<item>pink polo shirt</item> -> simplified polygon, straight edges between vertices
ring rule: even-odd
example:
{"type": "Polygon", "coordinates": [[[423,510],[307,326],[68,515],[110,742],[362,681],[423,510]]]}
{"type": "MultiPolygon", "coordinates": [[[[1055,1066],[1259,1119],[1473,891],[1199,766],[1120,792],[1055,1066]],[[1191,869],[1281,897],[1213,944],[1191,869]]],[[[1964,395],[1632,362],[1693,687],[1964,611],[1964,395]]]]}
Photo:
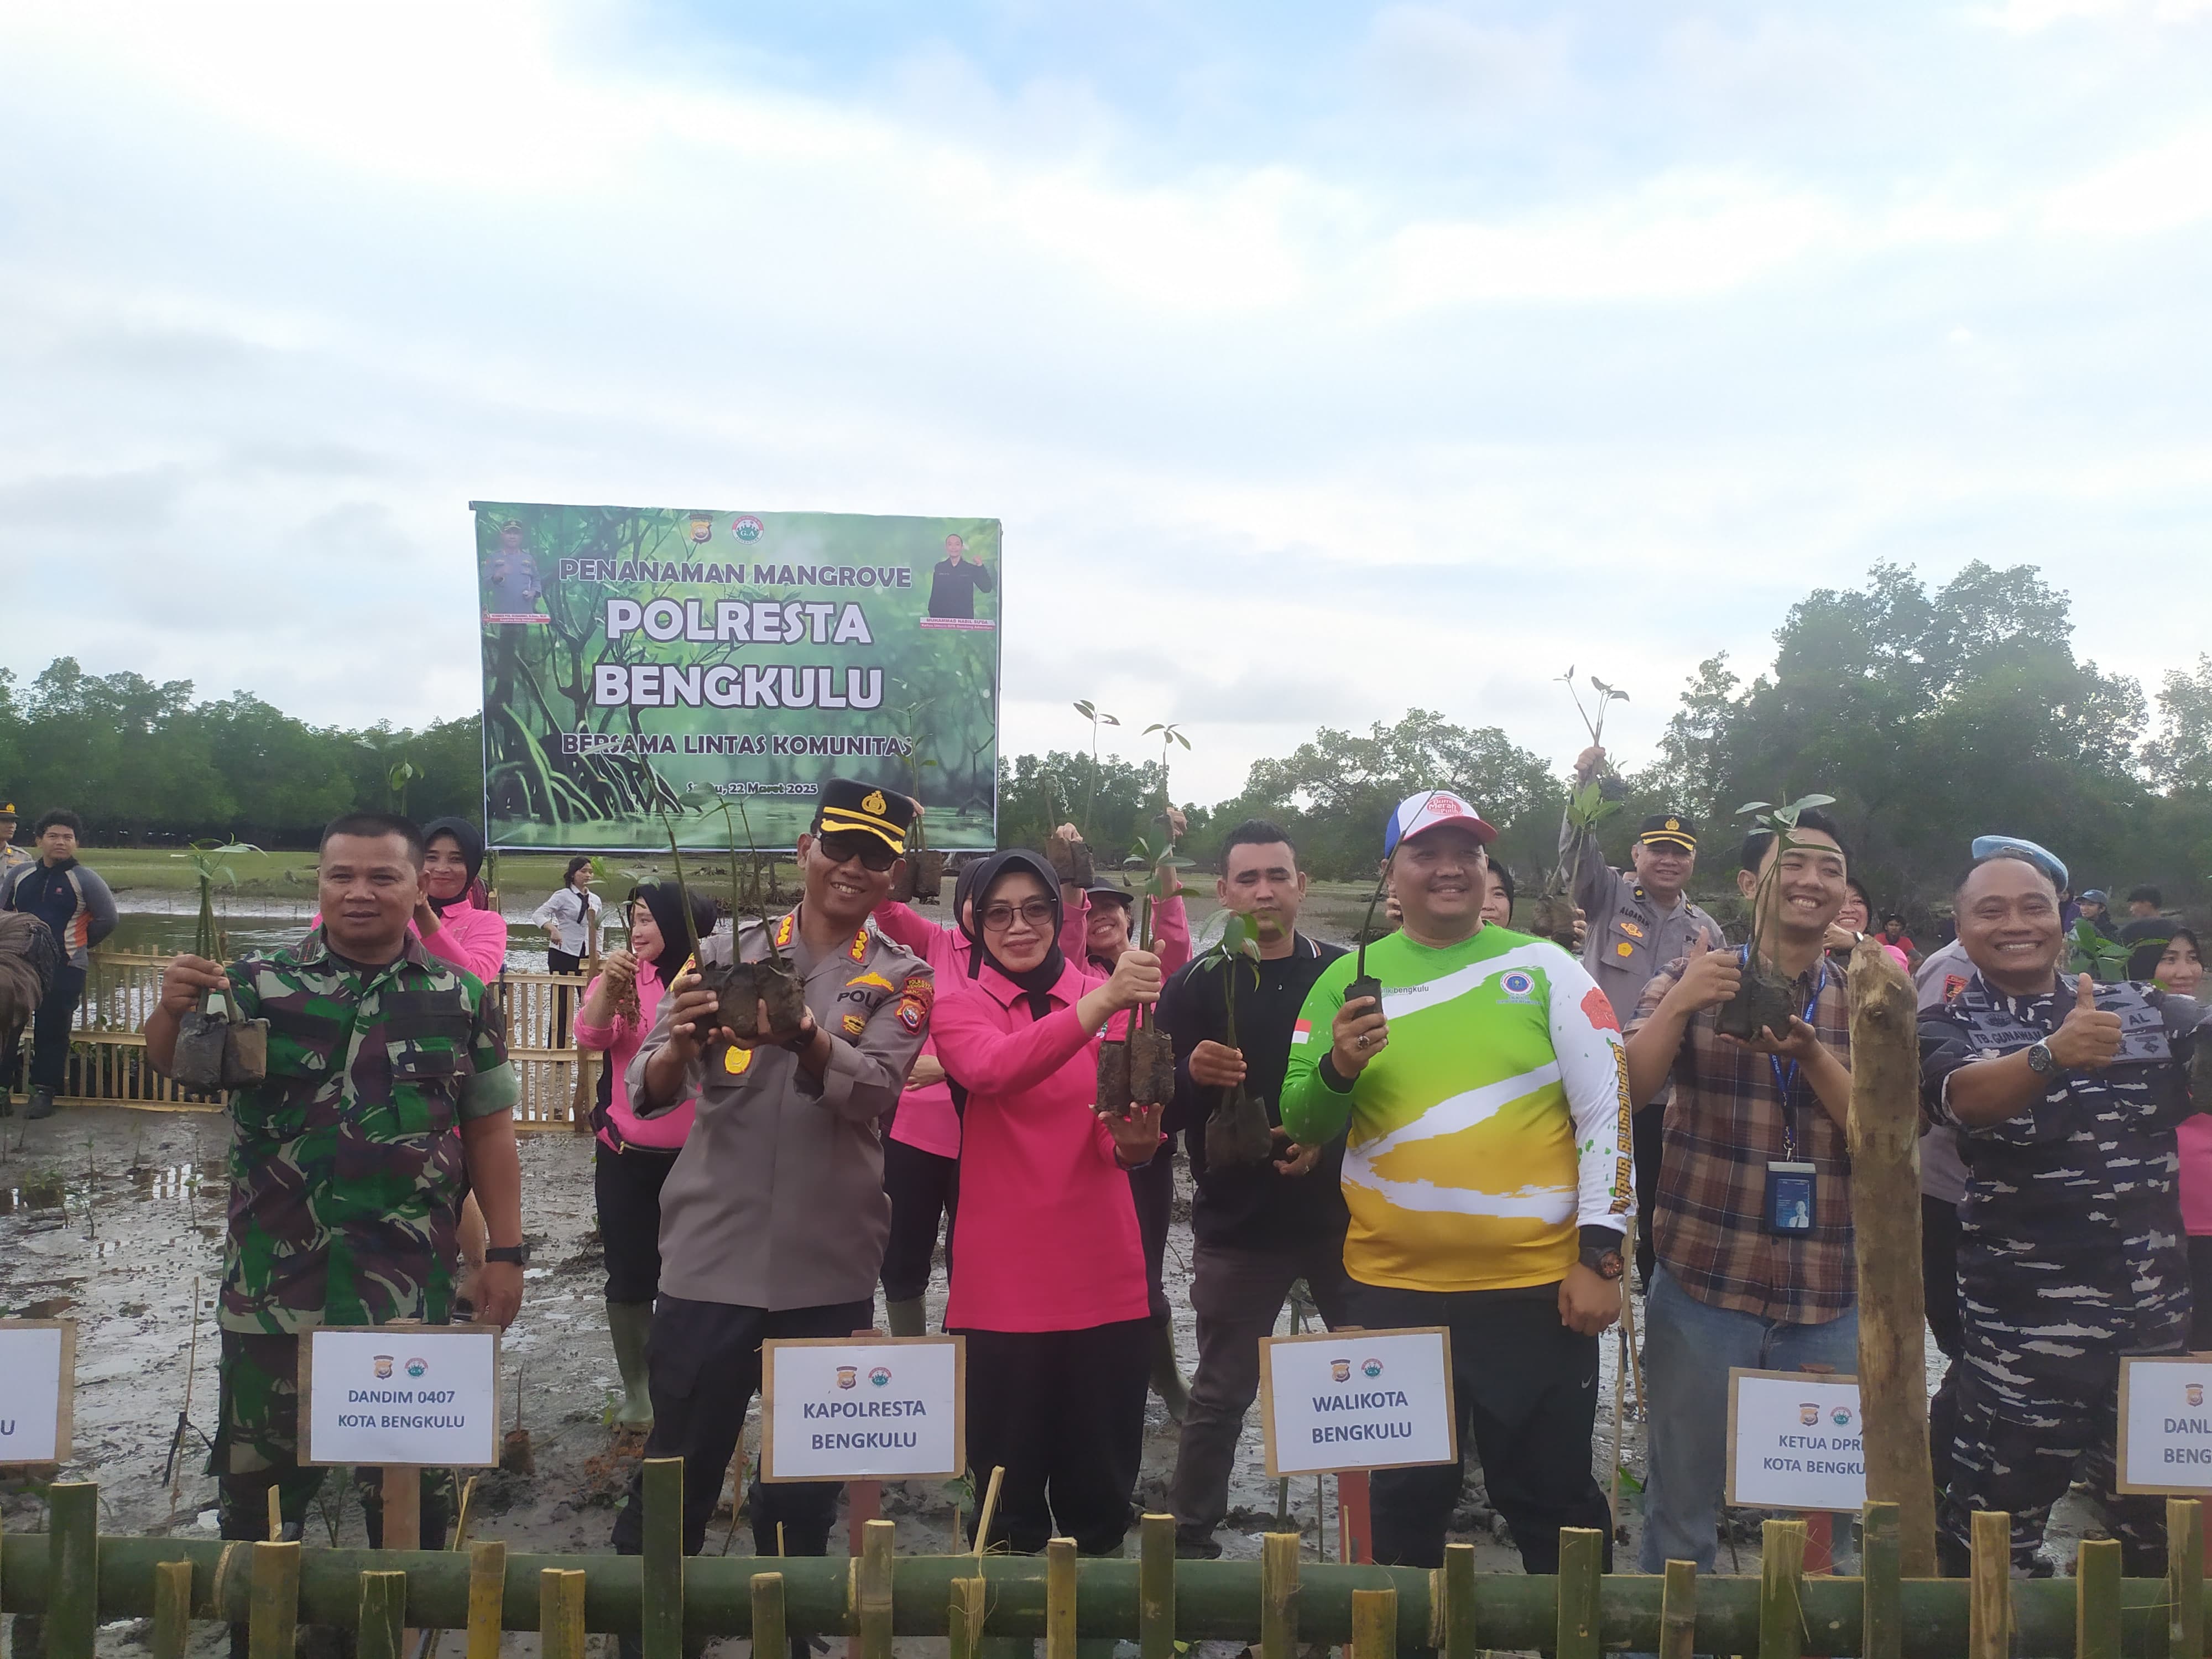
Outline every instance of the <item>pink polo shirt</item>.
{"type": "Polygon", "coordinates": [[[2186,1232],[2196,1237],[2212,1235],[2212,1118],[2198,1113],[2185,1119],[2177,1130],[2179,1203],[2186,1232]]]}
{"type": "MultiPolygon", "coordinates": [[[[636,985],[640,1017],[635,1023],[617,1012],[612,1022],[602,1025],[585,1019],[580,1008],[573,1027],[578,1048],[605,1052],[612,1083],[609,1112],[615,1134],[601,1129],[599,1138],[612,1150],[620,1150],[622,1142],[672,1152],[682,1146],[692,1125],[696,1103],[689,1099],[665,1114],[641,1119],[633,1112],[627,1088],[627,1071],[646,1035],[652,1030],[665,989],[653,963],[641,960],[636,966],[636,985]]],[[[587,1005],[605,975],[597,975],[588,984],[582,1000],[587,1005]]]]}
{"type": "Polygon", "coordinates": [[[945,1328],[1006,1332],[1069,1330],[1148,1317],[1146,1267],[1129,1181],[1115,1159],[1111,1134],[1095,1115],[1097,1039],[1084,1033],[1073,1004],[1100,981],[1069,964],[1050,994],[1053,1012],[1033,1021],[1026,994],[988,965],[975,980],[941,981],[931,1024],[939,1054],[969,1091],[961,1158],[961,1185],[945,1328]]]}

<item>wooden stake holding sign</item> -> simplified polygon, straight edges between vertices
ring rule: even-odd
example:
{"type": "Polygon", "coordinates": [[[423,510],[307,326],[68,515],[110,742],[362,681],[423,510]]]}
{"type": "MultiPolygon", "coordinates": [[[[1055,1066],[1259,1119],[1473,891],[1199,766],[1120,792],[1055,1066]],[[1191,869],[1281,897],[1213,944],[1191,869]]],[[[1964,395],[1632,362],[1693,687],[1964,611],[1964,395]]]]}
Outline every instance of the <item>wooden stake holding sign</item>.
{"type": "Polygon", "coordinates": [[[72,1320],[0,1320],[0,1467],[40,1466],[61,1462],[71,1455],[76,1325],[72,1320]]]}

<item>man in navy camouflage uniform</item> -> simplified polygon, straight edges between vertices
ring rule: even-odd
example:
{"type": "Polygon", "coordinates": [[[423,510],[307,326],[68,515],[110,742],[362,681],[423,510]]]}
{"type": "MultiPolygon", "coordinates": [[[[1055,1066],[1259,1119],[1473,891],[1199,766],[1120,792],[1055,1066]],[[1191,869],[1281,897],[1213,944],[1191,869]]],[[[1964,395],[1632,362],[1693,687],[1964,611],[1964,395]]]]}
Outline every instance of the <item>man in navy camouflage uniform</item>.
{"type": "MultiPolygon", "coordinates": [[[[220,1420],[209,1469],[219,1477],[222,1536],[265,1538],[268,1488],[277,1486],[287,1535],[295,1536],[323,1473],[297,1464],[299,1335],[315,1326],[447,1321],[453,1297],[459,1213],[466,1192],[476,1193],[493,1246],[474,1286],[480,1316],[504,1327],[520,1308],[522,1273],[519,1163],[510,1111],[518,1092],[499,1014],[477,978],[427,952],[407,926],[422,890],[423,841],[411,821],[380,812],[334,819],[323,836],[319,864],[319,925],[297,946],[229,964],[180,955],[165,970],[161,1003],[144,1027],[149,1055],[157,1071],[169,1069],[182,1018],[210,990],[228,997],[232,1018],[269,1021],[266,1080],[232,1093],[229,1223],[218,1322],[222,1334],[220,1420]]],[[[425,1480],[423,1545],[437,1548],[451,1508],[451,1473],[425,1480]]],[[[380,1499],[371,1471],[363,1492],[374,1543],[380,1537],[380,1499]]]]}
{"type": "MultiPolygon", "coordinates": [[[[1949,1485],[1939,1514],[1939,1550],[1948,1573],[1967,1570],[1971,1514],[1985,1509],[2011,1515],[2014,1565],[2042,1576],[2052,1570],[2038,1554],[2051,1506],[2067,1489],[2078,1458],[2111,1483],[2120,1359],[2183,1349],[2191,1310],[2189,1272],[2177,1193],[2176,1127],[2192,1109],[2188,1070],[2204,1010],[2148,985],[2066,982],[2057,970],[2065,951],[2058,891],[2047,871],[2010,849],[1977,860],[1956,890],[1959,932],[1974,972],[1958,993],[1919,1016],[1924,1104],[1936,1121],[1961,1128],[1969,1176],[1958,1259],[1965,1344],[1949,1485]]],[[[2166,1549],[2162,1500],[2101,1492],[2132,1576],[2162,1572],[2166,1549]]]]}

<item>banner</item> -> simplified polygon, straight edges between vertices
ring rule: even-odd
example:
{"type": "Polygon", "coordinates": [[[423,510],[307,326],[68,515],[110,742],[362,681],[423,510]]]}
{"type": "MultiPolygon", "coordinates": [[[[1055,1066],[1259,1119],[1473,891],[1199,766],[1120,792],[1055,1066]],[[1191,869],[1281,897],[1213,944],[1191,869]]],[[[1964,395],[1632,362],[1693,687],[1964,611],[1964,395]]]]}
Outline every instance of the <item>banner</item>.
{"type": "Polygon", "coordinates": [[[486,838],[495,848],[647,853],[665,848],[671,822],[687,848],[725,846],[724,802],[752,847],[790,848],[806,827],[821,781],[842,775],[905,793],[925,803],[928,845],[946,851],[995,846],[1001,528],[998,520],[475,502],[483,658],[486,838]]]}

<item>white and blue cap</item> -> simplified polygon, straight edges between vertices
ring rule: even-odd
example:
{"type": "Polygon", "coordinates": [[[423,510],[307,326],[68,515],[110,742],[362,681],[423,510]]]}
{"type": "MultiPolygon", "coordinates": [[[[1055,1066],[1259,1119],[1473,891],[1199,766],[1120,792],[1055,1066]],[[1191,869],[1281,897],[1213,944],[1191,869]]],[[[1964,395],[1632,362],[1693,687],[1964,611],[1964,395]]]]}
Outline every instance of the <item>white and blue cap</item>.
{"type": "Polygon", "coordinates": [[[1971,858],[1978,860],[2001,852],[2014,852],[2024,856],[2050,878],[2062,891],[2069,886],[2069,871],[2063,861],[2044,847],[2030,840],[2003,835],[1985,835],[1975,837],[1971,845],[1971,858]]]}
{"type": "Polygon", "coordinates": [[[1402,800],[1386,823],[1383,846],[1384,857],[1389,857],[1401,842],[1445,825],[1456,823],[1467,827],[1479,843],[1486,845],[1495,840],[1498,832],[1462,799],[1448,790],[1432,789],[1416,793],[1402,800]]]}

